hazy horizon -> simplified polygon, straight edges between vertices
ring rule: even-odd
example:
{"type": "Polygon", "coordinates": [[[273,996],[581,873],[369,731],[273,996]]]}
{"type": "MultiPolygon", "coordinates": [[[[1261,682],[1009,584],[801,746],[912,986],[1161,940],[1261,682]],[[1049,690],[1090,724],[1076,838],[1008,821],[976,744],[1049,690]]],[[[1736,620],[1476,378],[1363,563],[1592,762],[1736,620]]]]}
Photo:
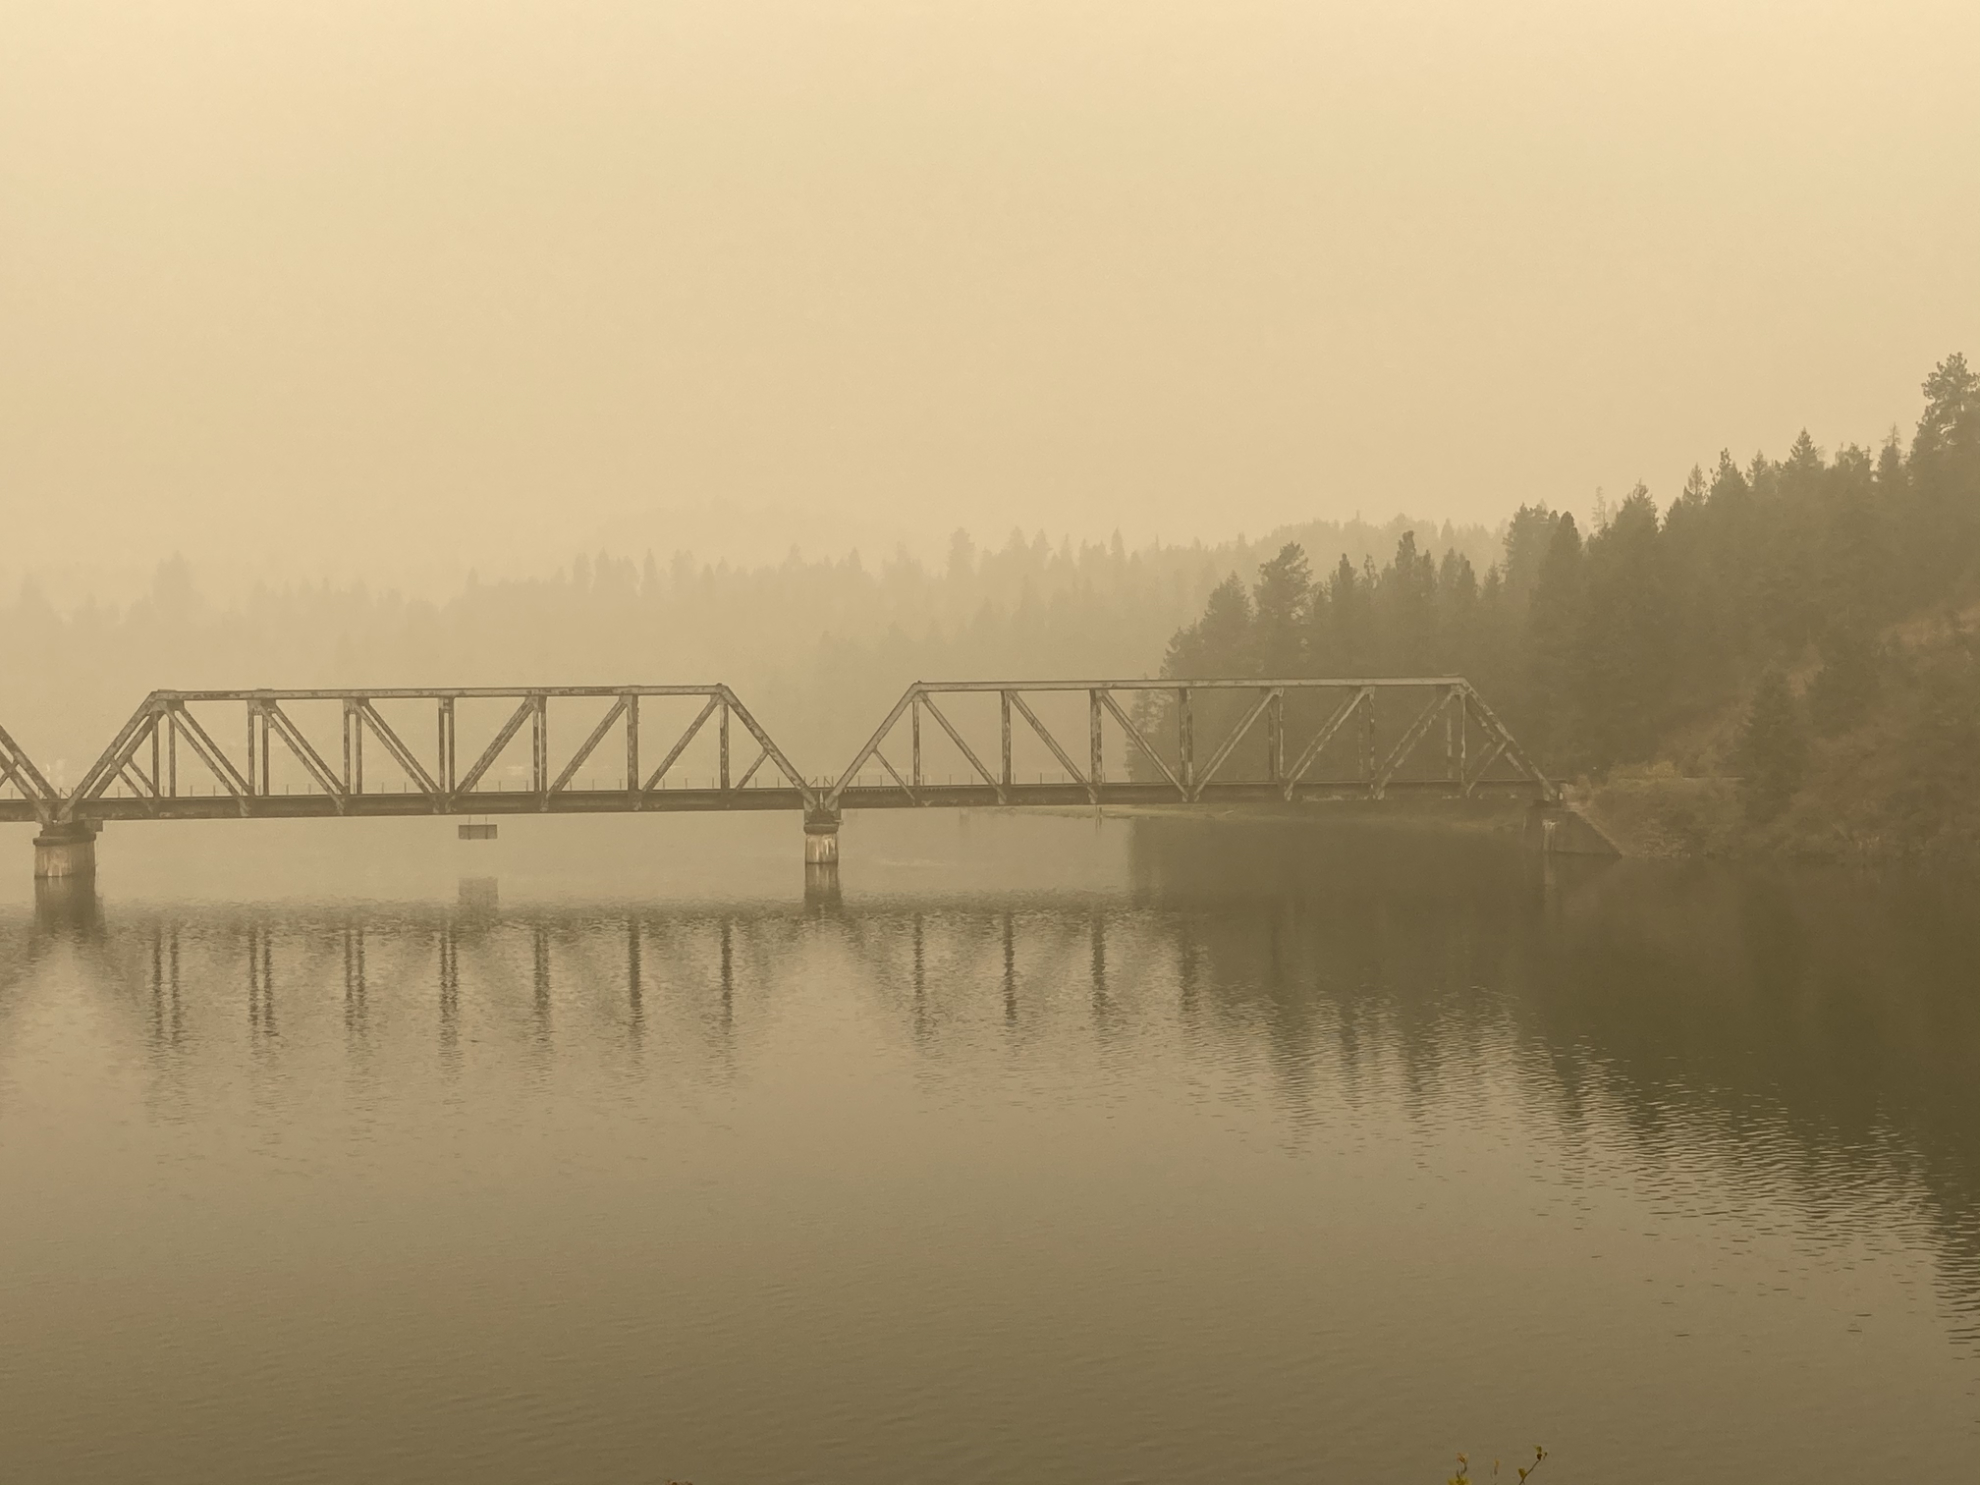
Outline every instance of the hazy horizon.
{"type": "Polygon", "coordinates": [[[277,580],[361,576],[430,589],[465,574],[528,575],[599,548],[755,563],[807,555],[938,553],[958,526],[993,544],[1014,526],[1058,540],[1218,542],[1310,519],[1500,521],[1529,499],[1579,512],[1644,480],[1665,504],[1699,458],[1785,449],[1804,424],[1825,448],[1912,426],[1921,374],[1950,350],[1980,345],[1980,195],[1950,162],[1980,142],[1960,73],[1980,42],[1980,12],[1948,4],[1526,9],[1508,18],[1448,4],[1404,13],[1261,2],[1208,8],[1014,3],[977,14],[889,5],[345,5],[317,13],[201,1],[163,6],[5,7],[1,55],[0,484],[8,516],[4,570],[65,570],[123,589],[167,552],[277,580]]]}

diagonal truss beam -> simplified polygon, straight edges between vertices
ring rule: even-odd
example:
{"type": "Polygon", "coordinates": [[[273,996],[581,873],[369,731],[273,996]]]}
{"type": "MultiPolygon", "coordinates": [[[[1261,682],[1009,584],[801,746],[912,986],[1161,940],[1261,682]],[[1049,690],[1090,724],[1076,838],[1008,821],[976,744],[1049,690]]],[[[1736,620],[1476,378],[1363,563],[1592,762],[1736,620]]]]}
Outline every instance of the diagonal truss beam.
{"type": "Polygon", "coordinates": [[[1191,794],[1191,799],[1200,799],[1205,788],[1275,698],[1282,697],[1284,691],[1274,688],[1266,690],[1236,724],[1205,765],[1196,779],[1191,794]]]}
{"type": "Polygon", "coordinates": [[[347,796],[341,782],[332,772],[329,766],[277,702],[260,701],[254,703],[272,731],[280,738],[328,797],[335,802],[340,814],[347,808],[347,796]]]}
{"type": "Polygon", "coordinates": [[[872,754],[911,802],[919,806],[921,802],[916,790],[908,783],[880,749],[875,748],[872,754]]]}
{"type": "Polygon", "coordinates": [[[1477,766],[1462,783],[1462,796],[1469,799],[1478,785],[1489,770],[1506,751],[1506,742],[1501,738],[1485,755],[1477,766]]]}
{"type": "Polygon", "coordinates": [[[826,807],[834,808],[868,759],[877,753],[882,743],[899,720],[920,697],[922,689],[920,682],[910,685],[827,793],[823,802],[826,807]]]}
{"type": "Polygon", "coordinates": [[[1297,787],[1325,747],[1356,714],[1363,706],[1372,705],[1372,692],[1362,687],[1348,698],[1316,733],[1299,755],[1284,781],[1282,790],[1284,798],[1290,801],[1297,787]]]}
{"type": "Polygon", "coordinates": [[[693,720],[646,780],[641,790],[642,794],[651,792],[657,788],[666,774],[721,704],[720,696],[710,696],[700,712],[693,720]]]}
{"type": "Polygon", "coordinates": [[[4,728],[0,728],[0,780],[11,781],[35,807],[37,818],[47,822],[61,797],[20,746],[4,728]]]}
{"type": "Polygon", "coordinates": [[[87,772],[67,800],[62,803],[56,818],[65,821],[72,819],[77,805],[81,802],[99,797],[120,773],[148,723],[152,721],[161,703],[159,693],[153,692],[125,724],[87,772]]]}
{"type": "Polygon", "coordinates": [[[1494,759],[1502,752],[1521,773],[1540,788],[1543,799],[1551,803],[1561,798],[1559,788],[1537,768],[1512,736],[1475,690],[1466,683],[1463,694],[1467,708],[1496,745],[1494,759]]]}
{"type": "Polygon", "coordinates": [[[181,704],[173,704],[172,709],[175,724],[184,738],[215,778],[239,802],[242,814],[247,815],[249,808],[249,792],[246,779],[234,766],[196,717],[181,704]]]}
{"type": "Polygon", "coordinates": [[[565,789],[578,770],[600,743],[614,724],[627,713],[630,698],[621,696],[605,715],[552,784],[550,790],[553,795],[565,789]]]}
{"type": "Polygon", "coordinates": [[[437,801],[443,799],[444,795],[438,784],[417,760],[404,742],[377,711],[369,697],[358,698],[356,709],[361,721],[370,728],[408,777],[419,789],[437,801]]]}
{"type": "Polygon", "coordinates": [[[525,697],[455,788],[454,795],[457,799],[473,791],[486,773],[496,762],[519,730],[534,715],[535,703],[533,698],[525,697]]]}
{"type": "Polygon", "coordinates": [[[732,713],[758,742],[770,761],[775,763],[788,784],[797,789],[803,797],[807,810],[818,803],[816,792],[750,712],[727,686],[719,688],[718,695],[732,713]]]}
{"type": "Polygon", "coordinates": [[[994,790],[1000,804],[1009,802],[1007,788],[1000,778],[993,775],[937,706],[932,695],[924,692],[920,699],[923,706],[942,728],[979,774],[994,790]]]}
{"type": "Polygon", "coordinates": [[[770,760],[770,751],[765,748],[759,748],[758,754],[734,786],[736,789],[746,788],[765,763],[770,760]]]}
{"type": "Polygon", "coordinates": [[[1014,690],[1008,693],[1013,705],[1036,733],[1044,742],[1074,783],[1088,788],[1088,793],[1092,794],[1092,787],[1089,781],[1075,765],[1056,739],[1045,727],[1025,701],[1021,693],[1014,690]]]}
{"type": "Polygon", "coordinates": [[[1154,765],[1186,801],[1190,798],[1189,791],[1161,757],[1158,751],[1117,703],[1108,688],[1095,688],[1102,705],[1113,715],[1128,737],[1154,765]]]}
{"type": "Polygon", "coordinates": [[[1378,769],[1370,784],[1370,798],[1382,799],[1387,785],[1395,773],[1415,750],[1436,720],[1457,698],[1453,693],[1447,692],[1434,697],[1410,725],[1378,769]]]}

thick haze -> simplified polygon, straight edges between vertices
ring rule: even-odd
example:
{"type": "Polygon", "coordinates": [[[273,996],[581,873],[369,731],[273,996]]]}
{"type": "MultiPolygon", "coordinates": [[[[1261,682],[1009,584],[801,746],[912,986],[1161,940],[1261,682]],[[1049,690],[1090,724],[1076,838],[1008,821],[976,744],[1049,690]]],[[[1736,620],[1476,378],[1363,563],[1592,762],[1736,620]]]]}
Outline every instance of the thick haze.
{"type": "Polygon", "coordinates": [[[465,570],[537,571],[579,549],[729,554],[937,548],[950,529],[1208,538],[1359,511],[1493,522],[1528,497],[1579,509],[1642,478],[1668,501],[1687,467],[1721,447],[1783,449],[1804,423],[1826,447],[1912,423],[1920,374],[1951,349],[1980,346],[1980,7],[1962,3],[1409,5],[1006,0],[993,5],[723,0],[718,3],[7,3],[0,10],[0,494],[7,507],[4,568],[94,571],[114,586],[180,547],[202,572],[448,580],[465,570]]]}

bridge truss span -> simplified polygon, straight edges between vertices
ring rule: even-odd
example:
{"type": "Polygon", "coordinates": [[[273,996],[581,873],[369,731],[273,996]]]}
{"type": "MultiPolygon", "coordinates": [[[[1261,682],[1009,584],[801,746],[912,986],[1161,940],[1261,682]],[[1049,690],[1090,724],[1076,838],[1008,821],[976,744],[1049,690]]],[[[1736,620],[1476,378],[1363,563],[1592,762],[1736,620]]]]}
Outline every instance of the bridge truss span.
{"type": "Polygon", "coordinates": [[[841,818],[846,809],[1123,806],[1166,807],[1412,797],[1452,800],[1511,794],[1557,809],[1562,796],[1462,677],[914,682],[835,780],[808,779],[728,685],[152,691],[70,792],[55,788],[6,731],[0,729],[0,819],[38,824],[36,874],[48,878],[94,874],[94,834],[110,821],[783,810],[802,813],[806,864],[835,868],[841,818]]]}
{"type": "Polygon", "coordinates": [[[740,699],[726,685],[618,687],[156,691],[148,696],[53,815],[56,823],[112,820],[610,812],[806,808],[816,793],[740,699]],[[705,772],[684,778],[683,759],[699,741],[705,772]],[[576,745],[553,746],[553,712],[560,736],[577,737],[576,745]]]}
{"type": "Polygon", "coordinates": [[[1515,792],[1552,804],[1559,794],[1469,683],[1460,677],[1426,678],[1181,680],[916,683],[909,687],[821,801],[824,809],[988,805],[1165,805],[1425,796],[1468,799],[1483,794],[1515,792]],[[952,712],[977,699],[994,701],[995,712],[958,723],[952,712]],[[930,768],[931,750],[961,764],[961,777],[930,768]],[[1050,770],[1019,767],[1024,748],[1058,765],[1050,770]]]}

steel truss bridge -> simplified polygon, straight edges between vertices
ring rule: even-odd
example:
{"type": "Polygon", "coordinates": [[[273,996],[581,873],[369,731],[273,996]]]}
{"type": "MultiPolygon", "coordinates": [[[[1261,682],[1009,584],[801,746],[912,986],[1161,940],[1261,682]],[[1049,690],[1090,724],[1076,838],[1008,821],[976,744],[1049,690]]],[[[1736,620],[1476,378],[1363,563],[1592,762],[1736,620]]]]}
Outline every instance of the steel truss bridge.
{"type": "Polygon", "coordinates": [[[87,839],[106,821],[769,810],[802,811],[808,836],[831,836],[844,809],[1028,806],[1180,805],[1512,794],[1550,805],[1560,796],[1468,682],[1458,677],[1411,678],[915,682],[837,776],[805,775],[728,685],[680,686],[153,691],[71,790],[58,790],[5,730],[0,728],[0,819],[41,825],[43,840],[87,839]]]}

